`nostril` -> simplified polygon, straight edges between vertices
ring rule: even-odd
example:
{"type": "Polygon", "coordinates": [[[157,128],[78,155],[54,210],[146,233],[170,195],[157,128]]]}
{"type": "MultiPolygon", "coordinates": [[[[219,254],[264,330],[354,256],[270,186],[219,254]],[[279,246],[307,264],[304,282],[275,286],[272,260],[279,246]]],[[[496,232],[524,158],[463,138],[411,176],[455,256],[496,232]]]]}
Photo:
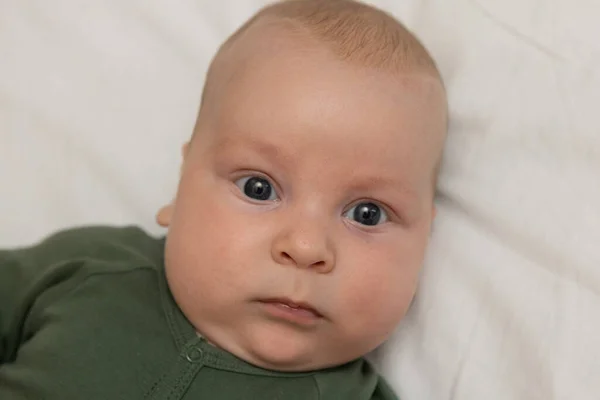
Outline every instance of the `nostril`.
{"type": "Polygon", "coordinates": [[[326,264],[325,263],[324,261],[321,261],[311,264],[315,267],[322,267],[326,264]]]}
{"type": "Polygon", "coordinates": [[[291,261],[294,259],[286,252],[282,252],[281,255],[282,258],[287,261],[291,261]]]}

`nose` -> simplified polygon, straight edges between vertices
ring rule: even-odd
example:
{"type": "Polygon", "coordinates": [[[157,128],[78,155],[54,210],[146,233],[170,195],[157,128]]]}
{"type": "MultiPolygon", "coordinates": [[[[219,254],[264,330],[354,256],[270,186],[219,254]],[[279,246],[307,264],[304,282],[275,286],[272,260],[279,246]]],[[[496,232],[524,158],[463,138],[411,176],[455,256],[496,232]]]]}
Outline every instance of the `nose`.
{"type": "Polygon", "coordinates": [[[332,244],[324,224],[304,219],[303,222],[293,221],[283,230],[278,235],[273,241],[272,250],[273,259],[279,264],[294,266],[299,268],[312,269],[320,273],[329,273],[334,269],[335,263],[335,256],[332,244]]]}

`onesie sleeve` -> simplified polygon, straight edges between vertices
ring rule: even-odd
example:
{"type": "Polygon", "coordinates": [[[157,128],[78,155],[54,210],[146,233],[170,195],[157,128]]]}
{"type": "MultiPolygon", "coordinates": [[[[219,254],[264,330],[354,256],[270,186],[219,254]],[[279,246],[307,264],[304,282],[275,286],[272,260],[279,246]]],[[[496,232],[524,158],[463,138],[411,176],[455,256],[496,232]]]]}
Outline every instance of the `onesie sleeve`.
{"type": "Polygon", "coordinates": [[[20,321],[34,299],[32,298],[36,272],[40,270],[36,265],[34,258],[35,249],[21,249],[17,250],[0,250],[0,365],[9,362],[14,356],[19,339],[20,321]]]}
{"type": "Polygon", "coordinates": [[[137,227],[122,227],[89,226],[60,231],[31,246],[12,250],[0,250],[0,365],[13,362],[16,358],[20,345],[36,334],[36,330],[43,324],[43,310],[61,299],[85,280],[89,275],[104,271],[108,263],[125,263],[154,265],[157,259],[162,260],[162,242],[150,237],[137,227]]]}
{"type": "Polygon", "coordinates": [[[32,332],[28,332],[28,327],[34,325],[29,318],[35,308],[40,308],[62,294],[72,286],[74,273],[82,263],[70,256],[70,250],[73,246],[73,236],[77,236],[77,232],[62,233],[53,235],[38,243],[29,247],[7,250],[0,250],[0,365],[14,361],[20,344],[31,336],[32,332]]]}

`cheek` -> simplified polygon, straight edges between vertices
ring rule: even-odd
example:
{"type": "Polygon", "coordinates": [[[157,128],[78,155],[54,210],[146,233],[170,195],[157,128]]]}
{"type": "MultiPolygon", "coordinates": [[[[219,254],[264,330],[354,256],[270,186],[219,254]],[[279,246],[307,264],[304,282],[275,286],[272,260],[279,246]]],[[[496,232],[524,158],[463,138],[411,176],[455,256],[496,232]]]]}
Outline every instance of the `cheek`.
{"type": "Polygon", "coordinates": [[[203,289],[203,293],[221,297],[229,296],[242,289],[245,282],[252,282],[256,269],[249,266],[264,251],[261,236],[253,221],[241,208],[242,202],[227,189],[211,187],[200,182],[198,184],[183,186],[179,192],[172,223],[169,229],[168,238],[169,266],[173,279],[183,281],[185,285],[203,289]]]}
{"type": "Polygon", "coordinates": [[[372,326],[383,325],[383,329],[388,329],[389,324],[395,325],[402,317],[406,311],[412,299],[416,285],[417,267],[404,270],[401,266],[393,265],[361,275],[347,286],[345,296],[347,303],[351,305],[350,309],[356,320],[368,321],[372,326]]]}
{"type": "Polygon", "coordinates": [[[347,256],[349,267],[352,272],[345,276],[341,295],[349,326],[347,330],[364,331],[366,325],[370,328],[366,335],[385,336],[391,332],[407,311],[415,291],[423,258],[423,247],[408,241],[404,246],[377,246],[369,245],[368,249],[362,249],[358,246],[348,247],[356,250],[347,256]]]}

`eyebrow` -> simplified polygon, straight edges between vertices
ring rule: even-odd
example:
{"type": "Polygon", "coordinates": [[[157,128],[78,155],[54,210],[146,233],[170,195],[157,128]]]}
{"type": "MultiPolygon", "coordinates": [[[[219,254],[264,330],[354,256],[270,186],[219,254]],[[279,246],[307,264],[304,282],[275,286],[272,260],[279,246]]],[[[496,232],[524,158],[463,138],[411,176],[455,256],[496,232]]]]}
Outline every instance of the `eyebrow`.
{"type": "Polygon", "coordinates": [[[408,189],[405,184],[389,177],[379,176],[364,176],[353,181],[350,185],[350,189],[357,192],[366,192],[381,189],[398,193],[404,198],[406,198],[410,200],[419,198],[419,194],[414,190],[408,189]]]}
{"type": "Polygon", "coordinates": [[[283,153],[280,147],[270,143],[258,140],[248,140],[243,144],[245,145],[261,154],[263,154],[273,159],[279,159],[286,158],[283,153]]]}
{"type": "MultiPolygon", "coordinates": [[[[347,189],[353,192],[362,193],[382,190],[395,193],[406,201],[418,200],[421,196],[417,191],[409,188],[401,181],[388,176],[365,174],[349,180],[347,189]]],[[[221,151],[244,151],[249,150],[265,156],[269,160],[278,165],[284,167],[288,165],[290,158],[283,152],[281,148],[271,143],[255,138],[244,138],[242,139],[227,139],[222,141],[219,145],[221,151]]]]}
{"type": "Polygon", "coordinates": [[[271,143],[259,139],[247,138],[242,139],[225,139],[218,144],[219,151],[244,151],[249,150],[261,155],[274,162],[280,164],[284,164],[283,160],[289,160],[289,158],[283,153],[281,148],[271,143]]]}

